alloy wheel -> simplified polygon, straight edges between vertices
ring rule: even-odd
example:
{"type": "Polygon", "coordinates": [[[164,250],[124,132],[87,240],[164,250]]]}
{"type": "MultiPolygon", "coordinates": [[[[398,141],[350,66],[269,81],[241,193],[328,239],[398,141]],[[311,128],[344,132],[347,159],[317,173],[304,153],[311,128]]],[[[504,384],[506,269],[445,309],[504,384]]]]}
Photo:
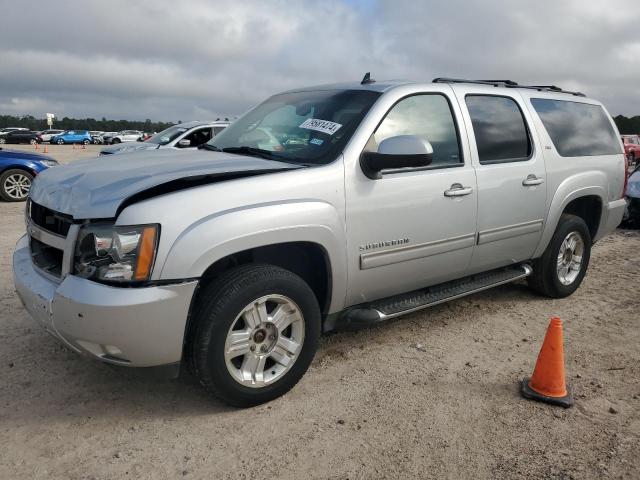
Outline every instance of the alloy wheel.
{"type": "Polygon", "coordinates": [[[563,241],[560,247],[557,259],[557,273],[559,281],[564,285],[569,285],[573,283],[579,275],[582,265],[582,259],[584,251],[584,242],[582,237],[575,231],[568,234],[563,241]]]}
{"type": "Polygon", "coordinates": [[[305,332],[305,323],[301,310],[289,297],[273,294],[259,298],[245,307],[233,322],[227,334],[224,350],[225,362],[229,373],[238,383],[251,388],[261,388],[273,383],[284,376],[295,363],[302,349],[305,332]]]}
{"type": "Polygon", "coordinates": [[[3,188],[6,194],[11,198],[15,200],[22,200],[27,197],[31,185],[31,181],[25,174],[16,173],[8,176],[4,181],[3,188]]]}

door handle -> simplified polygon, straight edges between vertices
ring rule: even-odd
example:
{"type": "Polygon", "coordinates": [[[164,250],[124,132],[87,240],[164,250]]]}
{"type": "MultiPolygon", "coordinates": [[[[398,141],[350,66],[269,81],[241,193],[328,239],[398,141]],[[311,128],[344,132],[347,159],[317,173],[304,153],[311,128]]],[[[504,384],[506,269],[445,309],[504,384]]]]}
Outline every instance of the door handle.
{"type": "Polygon", "coordinates": [[[459,183],[453,183],[450,188],[444,191],[444,195],[447,197],[456,197],[468,195],[472,193],[473,189],[470,187],[465,187],[459,183]]]}
{"type": "Polygon", "coordinates": [[[531,174],[527,176],[527,177],[522,183],[523,186],[535,186],[544,183],[544,179],[538,177],[534,174],[531,174]]]}

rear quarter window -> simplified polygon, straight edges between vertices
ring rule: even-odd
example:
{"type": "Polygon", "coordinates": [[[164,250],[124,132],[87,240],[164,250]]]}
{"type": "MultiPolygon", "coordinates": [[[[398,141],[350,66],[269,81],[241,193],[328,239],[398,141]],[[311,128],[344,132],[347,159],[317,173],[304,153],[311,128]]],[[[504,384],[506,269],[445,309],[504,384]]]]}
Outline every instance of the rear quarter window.
{"type": "Polygon", "coordinates": [[[619,140],[604,109],[600,106],[586,103],[548,99],[532,98],[531,103],[541,120],[560,156],[568,157],[604,155],[612,155],[622,153],[619,140]]]}

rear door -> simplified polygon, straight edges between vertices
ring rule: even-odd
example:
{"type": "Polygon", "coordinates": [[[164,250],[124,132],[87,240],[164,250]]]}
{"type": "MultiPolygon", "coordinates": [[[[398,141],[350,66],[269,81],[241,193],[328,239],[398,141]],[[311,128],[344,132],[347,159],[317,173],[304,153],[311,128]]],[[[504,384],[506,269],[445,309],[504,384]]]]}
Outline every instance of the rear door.
{"type": "Polygon", "coordinates": [[[487,94],[485,89],[472,86],[462,85],[455,87],[459,102],[463,107],[465,122],[470,133],[471,154],[477,178],[478,192],[478,213],[477,242],[470,265],[470,274],[531,259],[542,234],[545,215],[546,195],[546,173],[543,155],[528,111],[522,98],[516,90],[502,91],[498,94],[487,94]]]}

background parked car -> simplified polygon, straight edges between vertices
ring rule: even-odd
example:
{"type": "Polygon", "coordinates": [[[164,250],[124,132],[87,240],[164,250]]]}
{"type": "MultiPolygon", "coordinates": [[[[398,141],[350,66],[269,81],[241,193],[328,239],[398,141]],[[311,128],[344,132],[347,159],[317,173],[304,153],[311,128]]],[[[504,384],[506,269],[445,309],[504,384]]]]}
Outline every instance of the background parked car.
{"type": "Polygon", "coordinates": [[[53,136],[49,142],[54,143],[61,145],[66,144],[83,144],[87,145],[92,143],[92,138],[88,130],[67,130],[61,134],[53,136]]]}
{"type": "Polygon", "coordinates": [[[110,131],[108,132],[105,131],[102,136],[103,142],[103,144],[111,144],[111,139],[119,133],[117,132],[110,131]]]}
{"type": "Polygon", "coordinates": [[[0,135],[0,144],[22,144],[20,143],[32,144],[41,143],[42,139],[39,133],[27,130],[13,130],[6,133],[0,135]]]}
{"type": "Polygon", "coordinates": [[[18,130],[28,130],[27,128],[21,127],[8,127],[0,129],[0,134],[9,133],[7,132],[18,130]]]}
{"type": "Polygon", "coordinates": [[[104,143],[104,139],[103,137],[105,133],[104,131],[89,131],[90,134],[92,138],[92,143],[95,144],[102,144],[104,143]]]}
{"type": "Polygon", "coordinates": [[[64,132],[64,130],[56,129],[48,129],[50,130],[45,130],[40,132],[40,136],[41,136],[43,142],[50,142],[51,138],[52,137],[56,135],[60,134],[64,132]]]}
{"type": "Polygon", "coordinates": [[[135,130],[124,130],[119,132],[115,135],[111,137],[109,143],[115,144],[120,143],[127,142],[131,142],[140,140],[143,136],[143,132],[135,130]]]}
{"type": "Polygon", "coordinates": [[[172,126],[163,131],[153,135],[142,142],[129,142],[105,147],[101,150],[100,155],[127,153],[138,151],[162,148],[174,148],[178,149],[191,148],[195,148],[207,142],[217,134],[229,125],[229,121],[219,121],[211,122],[193,121],[172,126]]]}
{"type": "Polygon", "coordinates": [[[636,162],[640,160],[640,137],[637,135],[621,135],[624,147],[626,157],[630,164],[635,166],[636,162]]]}
{"type": "Polygon", "coordinates": [[[0,148],[0,198],[6,201],[16,202],[17,201],[24,201],[27,197],[33,178],[42,171],[53,166],[58,165],[57,161],[47,156],[32,152],[24,152],[0,148]]]}
{"type": "Polygon", "coordinates": [[[634,169],[634,170],[628,178],[625,193],[625,199],[627,204],[623,219],[623,225],[629,227],[640,228],[640,165],[634,169]]]}

